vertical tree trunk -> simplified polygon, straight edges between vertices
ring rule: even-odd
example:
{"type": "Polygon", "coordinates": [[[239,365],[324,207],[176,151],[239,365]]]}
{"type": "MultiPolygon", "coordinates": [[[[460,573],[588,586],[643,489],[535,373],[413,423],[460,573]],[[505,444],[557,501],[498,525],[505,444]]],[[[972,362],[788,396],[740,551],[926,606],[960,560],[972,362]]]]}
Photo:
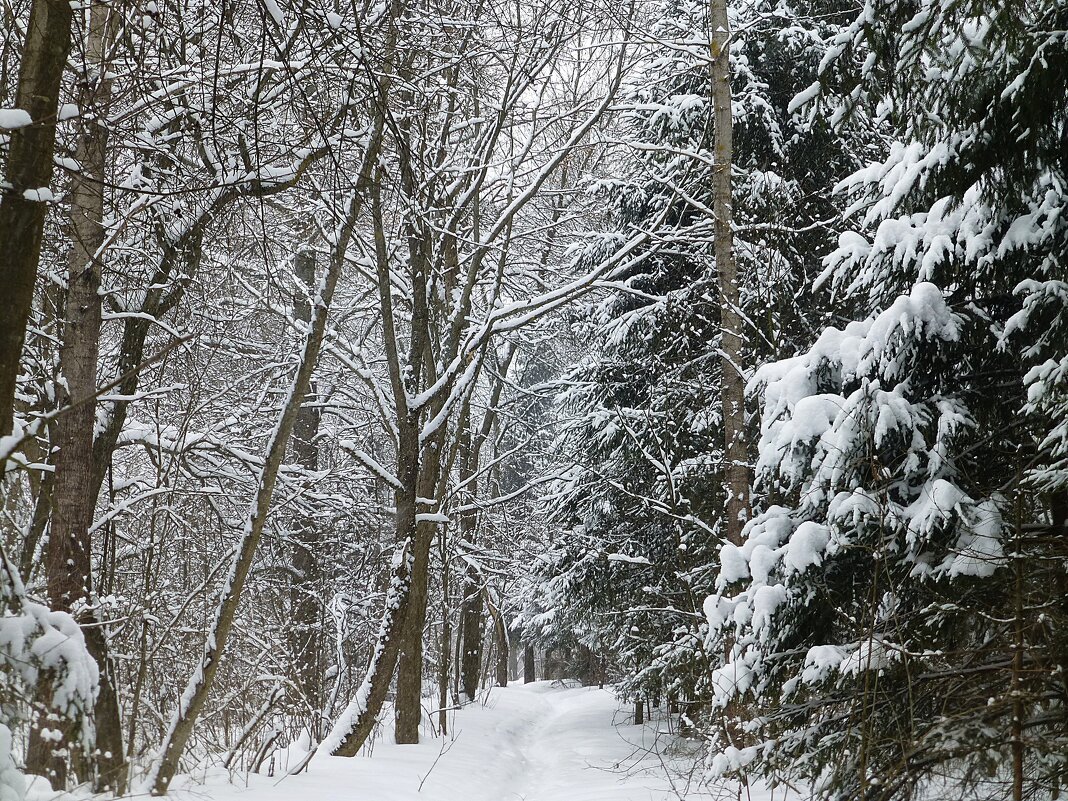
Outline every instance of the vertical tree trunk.
{"type": "Polygon", "coordinates": [[[165,794],[211,689],[233,625],[241,595],[269,513],[275,485],[300,408],[308,392],[324,335],[329,308],[341,270],[359,206],[358,200],[354,196],[334,250],[292,385],[271,439],[256,491],[229,574],[221,590],[212,627],[205,643],[199,666],[187,684],[150,772],[148,783],[154,796],[165,794]]]}
{"type": "Polygon", "coordinates": [[[15,99],[16,107],[28,113],[33,124],[11,130],[7,164],[2,185],[7,185],[0,196],[0,300],[0,437],[11,433],[13,422],[13,403],[21,353],[35,285],[47,205],[39,190],[47,191],[52,179],[59,94],[71,41],[72,7],[68,0],[34,0],[31,7],[15,99]]]}
{"type": "MultiPolygon", "coordinates": [[[[320,600],[321,581],[318,551],[321,539],[316,521],[309,516],[294,521],[292,549],[292,580],[290,588],[291,625],[288,630],[290,651],[296,684],[300,694],[303,708],[309,710],[309,726],[313,739],[318,740],[322,733],[321,712],[324,700],[323,678],[325,671],[322,650],[322,612],[320,600]]],[[[293,456],[297,464],[310,473],[319,469],[317,436],[320,422],[320,413],[317,403],[315,382],[311,381],[305,398],[296,416],[293,432],[293,456]]],[[[294,318],[308,325],[312,321],[310,297],[315,290],[315,252],[307,248],[295,255],[294,268],[297,285],[293,291],[294,318]]]]}
{"type": "Polygon", "coordinates": [[[725,536],[729,542],[740,543],[742,530],[750,513],[748,454],[745,427],[744,381],[742,363],[744,342],[732,224],[732,115],[729,52],[729,25],[726,0],[710,0],[711,53],[715,132],[714,159],[714,248],[720,295],[721,327],[721,394],[724,440],[725,536]]]}
{"type": "Polygon", "coordinates": [[[1021,471],[1018,470],[1015,491],[1015,540],[1013,549],[1014,587],[1013,598],[1014,610],[1014,637],[1011,676],[1012,713],[1010,734],[1012,755],[1012,801],[1024,801],[1025,765],[1024,720],[1026,714],[1023,683],[1025,645],[1024,596],[1022,524],[1024,515],[1020,482],[1021,471]]]}
{"type": "Polygon", "coordinates": [[[519,677],[519,640],[516,632],[512,631],[509,635],[508,675],[510,680],[518,681],[519,677]]]}
{"type": "MultiPolygon", "coordinates": [[[[75,157],[81,168],[71,180],[69,232],[73,243],[69,254],[60,355],[61,380],[57,382],[57,407],[73,407],[55,420],[52,429],[55,466],[51,522],[45,557],[49,600],[53,608],[69,611],[80,601],[86,601],[78,621],[83,624],[87,649],[100,667],[100,687],[95,706],[96,754],[79,754],[77,770],[82,779],[91,779],[96,790],[122,792],[126,782],[122,727],[105,629],[93,608],[91,527],[97,494],[93,479],[96,375],[102,317],[100,289],[104,233],[104,192],[108,136],[107,118],[111,97],[111,79],[107,77],[108,53],[117,32],[119,12],[101,3],[91,5],[85,68],[78,99],[81,118],[75,157]]],[[[28,767],[36,773],[43,767],[30,759],[28,767]]],[[[43,749],[30,747],[30,755],[40,755],[43,749]]]]}
{"type": "Polygon", "coordinates": [[[461,674],[461,684],[463,693],[468,701],[473,701],[477,695],[483,650],[483,594],[480,578],[472,565],[468,569],[463,587],[464,595],[461,608],[461,613],[463,620],[463,636],[461,674]]]}
{"type": "MultiPolygon", "coordinates": [[[[418,744],[422,714],[423,640],[428,608],[430,553],[440,523],[418,520],[419,509],[436,496],[442,472],[444,439],[447,427],[442,426],[437,434],[422,446],[419,456],[419,466],[416,499],[416,520],[409,594],[400,633],[400,647],[398,657],[395,708],[395,742],[399,744],[418,744]]],[[[415,426],[415,433],[419,437],[419,425],[415,426]]]]}
{"type": "Polygon", "coordinates": [[[589,647],[583,643],[579,643],[578,648],[577,666],[578,678],[583,686],[589,686],[593,684],[595,680],[595,669],[593,653],[589,647]]]}
{"type": "Polygon", "coordinates": [[[434,524],[419,523],[416,527],[417,531],[413,556],[409,595],[400,635],[401,642],[398,660],[395,712],[395,743],[400,744],[418,744],[422,708],[423,638],[427,611],[429,576],[429,556],[435,528],[434,524]]]}
{"type": "Polygon", "coordinates": [[[527,643],[524,649],[523,664],[523,679],[524,683],[531,683],[536,681],[536,674],[535,651],[534,646],[527,643]]]}
{"type": "MultiPolygon", "coordinates": [[[[469,702],[475,699],[479,683],[483,651],[483,581],[475,565],[467,562],[460,611],[463,629],[462,651],[460,675],[463,694],[469,702]]],[[[477,511],[474,504],[478,490],[478,458],[476,454],[477,442],[473,441],[468,415],[464,415],[459,444],[460,461],[459,482],[463,489],[460,496],[463,509],[459,516],[459,530],[462,547],[472,549],[477,539],[477,511]]]]}
{"type": "MultiPolygon", "coordinates": [[[[476,544],[478,515],[475,503],[478,492],[478,478],[481,449],[489,437],[496,419],[496,410],[504,385],[503,377],[508,371],[516,352],[515,347],[510,347],[499,365],[498,376],[491,389],[488,407],[477,432],[471,431],[469,409],[462,416],[462,434],[458,445],[460,456],[459,482],[463,489],[462,498],[463,510],[460,515],[460,537],[470,547],[476,544]]],[[[474,565],[469,563],[464,584],[461,611],[463,636],[462,659],[460,673],[464,693],[469,701],[474,700],[478,686],[483,650],[484,580],[474,565]]],[[[504,659],[508,658],[507,638],[505,633],[504,659]]]]}
{"type": "Polygon", "coordinates": [[[643,725],[645,721],[645,717],[644,713],[645,711],[643,699],[640,696],[635,698],[634,703],[634,725],[643,725]]]}
{"type": "Polygon", "coordinates": [[[490,590],[487,586],[485,591],[487,595],[487,605],[493,624],[494,640],[496,653],[495,666],[495,680],[498,687],[507,687],[508,681],[508,669],[510,646],[506,623],[498,605],[489,596],[490,590]]]}
{"type": "Polygon", "coordinates": [[[438,691],[438,727],[440,734],[444,737],[447,733],[448,716],[447,712],[448,702],[449,677],[451,669],[450,658],[451,654],[452,624],[449,606],[450,586],[450,578],[449,561],[446,547],[443,540],[441,551],[442,569],[441,632],[439,644],[438,691]]]}

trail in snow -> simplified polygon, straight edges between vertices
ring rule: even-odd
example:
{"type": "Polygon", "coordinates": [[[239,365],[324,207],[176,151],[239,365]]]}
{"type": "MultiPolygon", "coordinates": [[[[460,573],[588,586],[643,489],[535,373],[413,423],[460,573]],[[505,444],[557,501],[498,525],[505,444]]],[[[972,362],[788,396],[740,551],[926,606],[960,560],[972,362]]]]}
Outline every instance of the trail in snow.
{"type": "MultiPolygon", "coordinates": [[[[686,742],[658,732],[656,723],[638,727],[627,723],[611,691],[538,683],[493,690],[484,704],[469,704],[453,716],[449,738],[429,739],[416,747],[377,742],[370,757],[316,757],[307,773],[282,779],[253,775],[237,786],[230,775],[220,770],[172,788],[171,797],[180,801],[444,801],[702,801],[738,799],[737,786],[699,787],[686,742]]],[[[755,801],[786,801],[781,793],[747,793],[743,790],[740,798],[755,801]]]]}

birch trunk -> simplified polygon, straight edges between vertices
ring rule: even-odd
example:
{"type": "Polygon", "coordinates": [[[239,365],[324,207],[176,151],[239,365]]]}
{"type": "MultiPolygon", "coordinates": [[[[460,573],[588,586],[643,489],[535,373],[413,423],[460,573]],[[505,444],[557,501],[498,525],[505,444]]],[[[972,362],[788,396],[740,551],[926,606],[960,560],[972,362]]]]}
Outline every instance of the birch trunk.
{"type": "Polygon", "coordinates": [[[710,0],[711,52],[715,134],[714,157],[714,252],[719,284],[721,315],[721,363],[722,381],[721,396],[724,437],[725,538],[736,544],[741,542],[741,532],[750,514],[748,452],[745,428],[744,381],[742,367],[744,338],[740,313],[738,281],[732,224],[732,118],[729,49],[730,36],[726,0],[710,0]]]}

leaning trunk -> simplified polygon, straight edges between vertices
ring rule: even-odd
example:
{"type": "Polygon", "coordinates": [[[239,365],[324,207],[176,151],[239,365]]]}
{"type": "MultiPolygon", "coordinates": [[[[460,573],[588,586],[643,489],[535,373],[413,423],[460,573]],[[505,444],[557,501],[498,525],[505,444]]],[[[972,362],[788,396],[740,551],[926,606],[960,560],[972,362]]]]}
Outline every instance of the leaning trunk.
{"type": "Polygon", "coordinates": [[[323,747],[330,755],[354,757],[370,736],[387,696],[401,651],[405,621],[411,604],[412,574],[414,567],[413,545],[416,534],[416,489],[419,466],[418,427],[409,415],[400,420],[397,457],[399,486],[395,491],[397,547],[382,620],[376,640],[376,647],[362,683],[345,711],[335,724],[323,747]]]}
{"type": "Polygon", "coordinates": [[[295,378],[269,445],[255,495],[230,572],[221,590],[211,632],[205,643],[199,667],[190,678],[149,775],[149,784],[154,795],[164,795],[178,767],[179,761],[209,694],[229,637],[243,589],[259,543],[270,507],[276,480],[301,406],[308,392],[325,330],[328,311],[344,260],[346,248],[354,226],[358,203],[354,198],[331,260],[325,281],[319,296],[295,378]]]}

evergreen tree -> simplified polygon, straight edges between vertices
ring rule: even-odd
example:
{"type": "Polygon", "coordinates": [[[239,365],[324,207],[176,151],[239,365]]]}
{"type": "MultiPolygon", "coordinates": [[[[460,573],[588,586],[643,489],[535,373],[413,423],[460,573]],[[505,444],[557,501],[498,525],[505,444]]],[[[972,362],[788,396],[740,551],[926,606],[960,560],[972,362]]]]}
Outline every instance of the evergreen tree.
{"type": "MultiPolygon", "coordinates": [[[[582,309],[575,324],[577,338],[595,345],[562,381],[561,403],[568,417],[561,440],[573,467],[553,498],[560,531],[543,574],[549,581],[537,606],[551,615],[547,631],[564,632],[609,649],[625,676],[621,691],[656,697],[665,693],[700,701],[708,696],[706,659],[702,647],[700,601],[714,584],[716,547],[723,535],[723,437],[720,414],[720,304],[712,242],[712,111],[706,4],[692,2],[658,3],[651,33],[652,45],[631,85],[631,104],[621,124],[625,148],[618,161],[617,177],[597,184],[611,209],[611,228],[592,239],[589,257],[596,258],[636,228],[653,231],[652,244],[614,290],[582,309]]],[[[802,119],[788,107],[791,98],[815,79],[834,8],[795,10],[769,2],[739,8],[732,27],[745,33],[732,47],[736,245],[746,337],[744,370],[754,362],[789,353],[820,319],[819,305],[809,287],[820,266],[816,256],[833,242],[836,212],[828,188],[857,166],[841,139],[824,124],[802,119]]]]}
{"type": "MultiPolygon", "coordinates": [[[[869,2],[855,23],[832,40],[821,78],[836,85],[814,105],[816,115],[843,123],[884,124],[894,137],[885,157],[843,182],[857,230],[847,231],[826,260],[822,280],[847,302],[866,302],[883,311],[861,322],[824,330],[806,354],[764,367],[753,382],[763,401],[757,485],[765,504],[740,547],[723,546],[720,591],[706,606],[718,643],[731,647],[729,659],[714,672],[720,703],[745,698],[756,713],[757,745],[723,752],[715,762],[719,771],[748,766],[776,779],[808,779],[824,798],[909,798],[962,782],[986,798],[1054,796],[1065,774],[1065,513],[1064,482],[1065,268],[1068,117],[1059,87],[1068,79],[1064,2],[1008,3],[994,9],[950,0],[932,3],[869,2]]],[[[815,85],[794,102],[810,102],[821,88],[815,85]]]]}

